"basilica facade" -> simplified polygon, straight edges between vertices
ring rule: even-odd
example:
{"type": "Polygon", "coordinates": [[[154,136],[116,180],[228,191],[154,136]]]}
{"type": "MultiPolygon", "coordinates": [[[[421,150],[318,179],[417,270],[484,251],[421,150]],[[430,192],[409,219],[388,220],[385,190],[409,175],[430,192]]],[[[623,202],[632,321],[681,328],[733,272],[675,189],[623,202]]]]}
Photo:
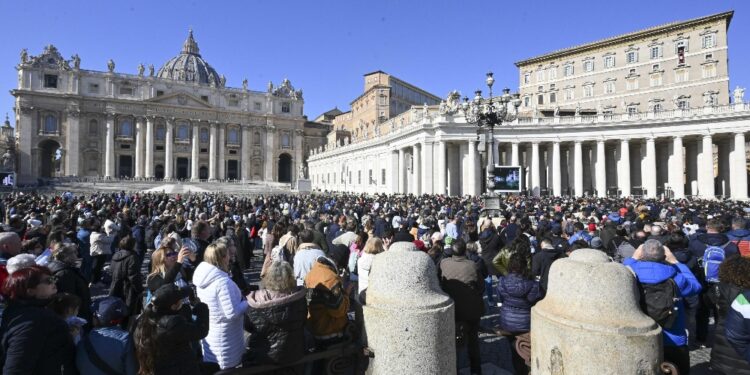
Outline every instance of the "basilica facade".
{"type": "Polygon", "coordinates": [[[304,169],[304,156],[311,149],[325,143],[329,127],[307,121],[303,114],[303,94],[286,79],[276,86],[272,82],[262,91],[250,90],[246,79],[240,88],[227,87],[225,78],[203,59],[191,29],[179,54],[159,67],[139,65],[136,74],[119,73],[113,60],[107,61],[107,71],[86,70],[81,67],[81,59],[75,54],[68,60],[53,46],[48,44],[39,55],[31,56],[23,49],[17,69],[19,85],[11,92],[15,97],[17,152],[16,168],[19,182],[31,182],[41,178],[64,177],[88,177],[208,181],[234,180],[293,183],[304,169]]]}

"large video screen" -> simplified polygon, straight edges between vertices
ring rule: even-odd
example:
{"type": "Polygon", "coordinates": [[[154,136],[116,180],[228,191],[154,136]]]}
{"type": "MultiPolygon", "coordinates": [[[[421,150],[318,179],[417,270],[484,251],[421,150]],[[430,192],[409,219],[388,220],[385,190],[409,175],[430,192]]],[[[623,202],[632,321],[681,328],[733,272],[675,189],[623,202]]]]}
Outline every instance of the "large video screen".
{"type": "Polygon", "coordinates": [[[5,187],[14,187],[16,183],[15,172],[0,172],[0,186],[5,187]]]}
{"type": "Polygon", "coordinates": [[[494,166],[494,192],[521,192],[521,167],[517,166],[494,166]]]}

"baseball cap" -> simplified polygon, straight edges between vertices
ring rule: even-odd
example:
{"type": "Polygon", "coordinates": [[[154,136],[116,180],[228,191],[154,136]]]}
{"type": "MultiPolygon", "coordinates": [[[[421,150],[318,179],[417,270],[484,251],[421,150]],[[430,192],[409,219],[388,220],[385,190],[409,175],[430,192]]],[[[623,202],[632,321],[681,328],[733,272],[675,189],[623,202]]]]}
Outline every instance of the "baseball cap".
{"type": "Polygon", "coordinates": [[[112,296],[108,296],[93,303],[92,308],[97,319],[104,324],[110,325],[119,324],[127,315],[127,307],[123,300],[117,297],[112,296]]]}
{"type": "Polygon", "coordinates": [[[173,284],[166,284],[157,289],[153,296],[151,302],[158,310],[167,310],[179,301],[190,296],[190,290],[187,288],[180,288],[173,284]]]}

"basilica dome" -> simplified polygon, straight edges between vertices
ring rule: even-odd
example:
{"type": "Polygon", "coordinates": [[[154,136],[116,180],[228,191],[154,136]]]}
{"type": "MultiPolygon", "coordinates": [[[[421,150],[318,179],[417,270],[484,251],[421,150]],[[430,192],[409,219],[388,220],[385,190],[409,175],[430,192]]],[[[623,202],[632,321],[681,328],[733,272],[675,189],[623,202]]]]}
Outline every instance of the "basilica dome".
{"type": "Polygon", "coordinates": [[[179,81],[192,82],[220,87],[223,86],[223,78],[219,76],[215,69],[208,64],[200,55],[198,46],[193,37],[191,29],[187,38],[184,43],[180,54],[174,57],[168,61],[158,70],[157,77],[164,79],[170,79],[179,81]]]}

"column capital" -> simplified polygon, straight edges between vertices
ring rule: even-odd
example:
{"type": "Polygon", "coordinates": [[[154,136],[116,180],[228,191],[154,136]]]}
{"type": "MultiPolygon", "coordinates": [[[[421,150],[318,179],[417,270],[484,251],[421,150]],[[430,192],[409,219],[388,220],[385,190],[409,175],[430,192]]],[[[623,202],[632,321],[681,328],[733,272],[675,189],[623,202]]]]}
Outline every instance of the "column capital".
{"type": "Polygon", "coordinates": [[[681,135],[673,135],[670,137],[674,140],[679,139],[681,139],[685,136],[681,135]]]}
{"type": "Polygon", "coordinates": [[[135,119],[136,123],[143,123],[145,121],[146,117],[147,116],[135,116],[135,119]]]}
{"type": "Polygon", "coordinates": [[[115,113],[109,112],[107,113],[106,114],[106,118],[109,122],[111,120],[113,121],[116,115],[115,113]]]}
{"type": "Polygon", "coordinates": [[[703,135],[702,133],[702,138],[705,139],[710,139],[712,138],[712,134],[710,133],[704,133],[703,135]]]}

